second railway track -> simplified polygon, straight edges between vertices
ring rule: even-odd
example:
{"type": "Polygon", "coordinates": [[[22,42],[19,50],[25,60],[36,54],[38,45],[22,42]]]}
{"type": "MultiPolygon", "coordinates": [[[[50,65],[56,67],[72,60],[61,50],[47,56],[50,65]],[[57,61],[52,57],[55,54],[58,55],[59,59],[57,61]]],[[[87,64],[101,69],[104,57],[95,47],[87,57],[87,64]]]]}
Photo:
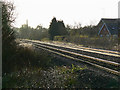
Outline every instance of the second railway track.
{"type": "MultiPolygon", "coordinates": [[[[77,52],[74,51],[76,50],[70,50],[67,48],[65,48],[61,47],[60,49],[59,45],[57,48],[57,46],[45,43],[32,41],[33,40],[20,40],[23,42],[29,43],[33,43],[33,45],[37,48],[45,49],[46,50],[55,54],[57,54],[61,56],[75,60],[89,64],[99,68],[101,68],[101,69],[116,75],[120,75],[119,68],[120,66],[119,62],[116,62],[103,59],[96,57],[94,57],[89,54],[84,54],[86,53],[82,54],[84,53],[81,54],[77,52]]],[[[117,58],[119,58],[118,56],[117,58]]]]}

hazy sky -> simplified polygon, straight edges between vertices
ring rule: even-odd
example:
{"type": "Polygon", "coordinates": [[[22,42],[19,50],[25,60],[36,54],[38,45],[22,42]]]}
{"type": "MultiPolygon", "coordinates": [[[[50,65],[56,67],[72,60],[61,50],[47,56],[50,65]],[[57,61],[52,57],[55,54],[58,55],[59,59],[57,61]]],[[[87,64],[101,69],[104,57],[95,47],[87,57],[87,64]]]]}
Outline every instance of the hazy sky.
{"type": "Polygon", "coordinates": [[[67,24],[71,25],[75,25],[75,23],[80,23],[83,25],[81,26],[93,24],[98,24],[101,18],[118,18],[118,1],[120,1],[120,0],[6,0],[9,1],[13,1],[16,8],[17,18],[15,24],[16,27],[20,27],[23,24],[25,24],[27,19],[30,26],[35,27],[40,24],[45,27],[49,27],[49,25],[51,21],[52,18],[55,17],[58,19],[56,20],[63,20],[66,26],[67,24]]]}

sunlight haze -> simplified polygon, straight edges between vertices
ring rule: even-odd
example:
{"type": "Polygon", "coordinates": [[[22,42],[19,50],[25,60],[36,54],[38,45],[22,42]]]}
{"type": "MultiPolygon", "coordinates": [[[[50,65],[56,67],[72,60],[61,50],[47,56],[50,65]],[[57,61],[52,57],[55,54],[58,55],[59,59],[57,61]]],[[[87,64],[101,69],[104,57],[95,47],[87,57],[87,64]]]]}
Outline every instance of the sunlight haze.
{"type": "Polygon", "coordinates": [[[97,25],[101,18],[118,18],[118,1],[120,0],[6,0],[8,1],[12,1],[16,7],[17,18],[15,24],[16,27],[21,27],[21,25],[26,23],[26,20],[28,20],[29,26],[35,27],[40,24],[45,27],[48,28],[53,17],[56,17],[58,21],[59,20],[63,20],[66,26],[67,24],[71,25],[74,25],[80,23],[83,25],[81,26],[88,25],[97,25]]]}

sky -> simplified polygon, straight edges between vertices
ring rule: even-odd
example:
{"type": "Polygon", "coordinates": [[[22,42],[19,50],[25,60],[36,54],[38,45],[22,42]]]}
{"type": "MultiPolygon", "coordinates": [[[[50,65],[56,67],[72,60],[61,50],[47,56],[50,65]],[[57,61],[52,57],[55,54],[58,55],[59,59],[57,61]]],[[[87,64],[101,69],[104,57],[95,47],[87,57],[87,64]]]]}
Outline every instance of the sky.
{"type": "Polygon", "coordinates": [[[53,17],[56,17],[57,20],[63,20],[65,25],[72,25],[72,26],[76,25],[80,23],[82,26],[89,25],[97,25],[101,18],[118,18],[118,1],[120,1],[120,0],[7,0],[5,1],[10,1],[14,2],[15,7],[16,7],[15,11],[16,15],[16,20],[14,24],[15,27],[22,27],[20,26],[26,23],[26,20],[28,20],[29,27],[30,26],[31,26],[35,28],[37,25],[41,25],[44,27],[48,28],[53,17]]]}

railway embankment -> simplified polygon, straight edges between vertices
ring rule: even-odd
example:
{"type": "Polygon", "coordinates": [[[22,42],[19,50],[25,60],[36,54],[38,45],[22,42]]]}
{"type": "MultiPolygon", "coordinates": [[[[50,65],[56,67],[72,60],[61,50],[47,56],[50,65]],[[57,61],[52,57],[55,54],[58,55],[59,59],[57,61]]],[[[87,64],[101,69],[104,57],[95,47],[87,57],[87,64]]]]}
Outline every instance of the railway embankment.
{"type": "Polygon", "coordinates": [[[16,70],[15,72],[11,72],[10,74],[6,74],[3,78],[4,87],[17,88],[81,88],[85,89],[86,88],[90,89],[97,88],[115,88],[115,89],[119,88],[119,77],[110,73],[103,71],[100,69],[93,66],[92,65],[77,61],[78,60],[74,61],[71,57],[71,59],[60,55],[55,54],[57,53],[52,53],[47,50],[40,48],[34,47],[36,46],[32,44],[34,43],[23,42],[22,41],[21,46],[29,49],[28,51],[30,50],[31,54],[29,55],[27,51],[26,53],[23,54],[30,56],[28,58],[33,60],[29,60],[30,66],[22,67],[21,66],[20,70],[16,70]]]}

